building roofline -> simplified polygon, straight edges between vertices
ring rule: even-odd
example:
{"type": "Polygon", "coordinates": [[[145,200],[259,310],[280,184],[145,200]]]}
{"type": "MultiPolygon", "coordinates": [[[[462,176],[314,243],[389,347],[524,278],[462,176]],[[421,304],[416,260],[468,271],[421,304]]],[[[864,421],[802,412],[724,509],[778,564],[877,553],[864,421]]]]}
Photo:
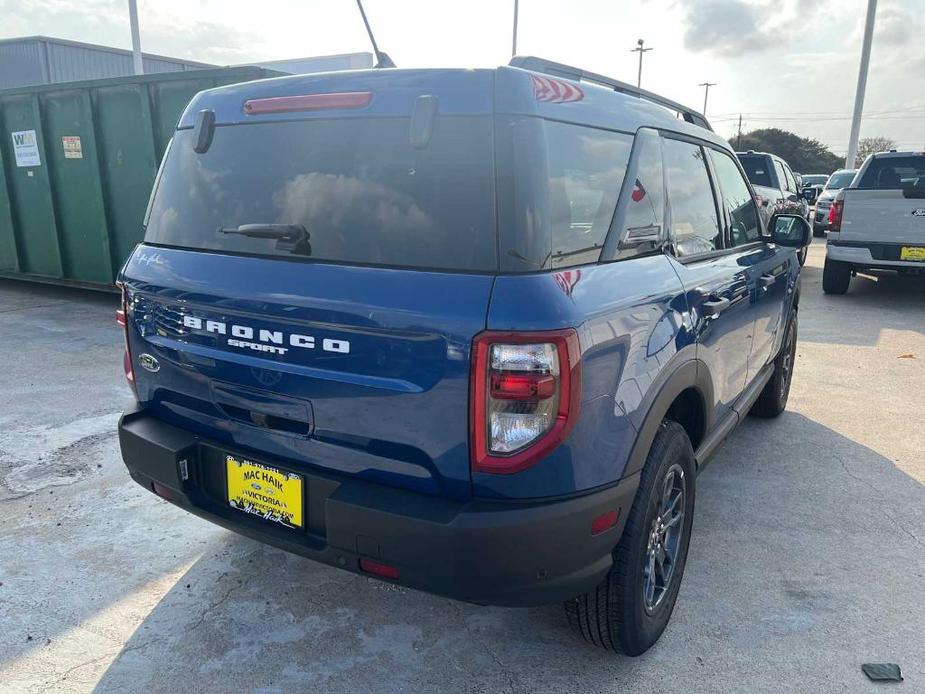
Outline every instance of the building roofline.
{"type": "MultiPolygon", "coordinates": [[[[90,49],[122,55],[131,56],[133,51],[114,47],[40,35],[31,35],[33,36],[16,37],[0,39],[0,45],[17,43],[40,42],[90,49]]],[[[205,68],[220,67],[214,64],[157,54],[142,52],[142,57],[146,58],[190,65],[205,68]]]]}

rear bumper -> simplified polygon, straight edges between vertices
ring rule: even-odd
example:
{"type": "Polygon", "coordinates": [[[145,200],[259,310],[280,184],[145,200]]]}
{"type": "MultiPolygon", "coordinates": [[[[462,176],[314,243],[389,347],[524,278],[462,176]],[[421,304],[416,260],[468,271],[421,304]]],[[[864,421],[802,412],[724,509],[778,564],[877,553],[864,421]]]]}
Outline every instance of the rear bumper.
{"type": "Polygon", "coordinates": [[[925,263],[918,261],[908,261],[899,260],[900,244],[866,244],[859,242],[850,242],[850,245],[829,241],[827,245],[826,257],[832,260],[851,264],[860,268],[907,269],[925,269],[925,263]]]}
{"type": "Polygon", "coordinates": [[[354,479],[294,469],[283,462],[217,445],[138,410],[124,413],[118,428],[124,462],[134,480],[151,491],[155,482],[168,489],[173,504],[224,527],[257,540],[330,565],[360,574],[359,559],[368,558],[399,568],[398,584],[470,602],[512,606],[542,605],[568,599],[591,589],[606,575],[612,563],[612,550],[618,541],[638,486],[638,474],[592,493],[561,499],[515,502],[478,499],[460,502],[354,479]],[[306,529],[293,531],[245,514],[226,505],[223,457],[227,451],[304,476],[306,529]],[[591,535],[591,519],[614,509],[620,513],[617,525],[595,537],[591,535]],[[180,480],[180,464],[185,459],[189,479],[180,480]]]}

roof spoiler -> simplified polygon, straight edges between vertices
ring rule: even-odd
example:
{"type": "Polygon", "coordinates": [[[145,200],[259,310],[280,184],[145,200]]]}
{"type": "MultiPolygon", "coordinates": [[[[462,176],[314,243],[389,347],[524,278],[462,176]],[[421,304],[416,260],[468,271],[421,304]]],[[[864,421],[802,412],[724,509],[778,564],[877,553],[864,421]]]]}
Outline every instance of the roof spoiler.
{"type": "Polygon", "coordinates": [[[515,56],[509,61],[510,66],[577,81],[583,81],[593,83],[610,88],[618,92],[644,99],[675,112],[688,123],[713,131],[711,126],[704,115],[678,103],[648,91],[609,77],[564,64],[533,56],[515,56]]]}

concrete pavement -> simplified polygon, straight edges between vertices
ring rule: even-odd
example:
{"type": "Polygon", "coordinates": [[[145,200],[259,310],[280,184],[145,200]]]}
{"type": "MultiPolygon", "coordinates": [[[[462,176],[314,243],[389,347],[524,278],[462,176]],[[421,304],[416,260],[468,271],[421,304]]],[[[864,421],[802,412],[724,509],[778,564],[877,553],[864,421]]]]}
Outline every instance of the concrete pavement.
{"type": "Polygon", "coordinates": [[[876,691],[860,672],[861,662],[892,661],[902,665],[906,691],[925,691],[925,420],[925,280],[856,278],[845,297],[825,297],[821,291],[822,244],[814,243],[803,280],[798,357],[788,412],[775,421],[748,420],[700,476],[691,552],[677,608],[662,641],[640,659],[621,658],[583,645],[570,634],[560,607],[524,610],[470,606],[339,572],[234,535],[176,509],[131,482],[119,458],[114,422],[129,396],[121,371],[121,333],[113,318],[116,298],[103,295],[0,280],[0,691],[393,692],[687,692],[876,691]]]}

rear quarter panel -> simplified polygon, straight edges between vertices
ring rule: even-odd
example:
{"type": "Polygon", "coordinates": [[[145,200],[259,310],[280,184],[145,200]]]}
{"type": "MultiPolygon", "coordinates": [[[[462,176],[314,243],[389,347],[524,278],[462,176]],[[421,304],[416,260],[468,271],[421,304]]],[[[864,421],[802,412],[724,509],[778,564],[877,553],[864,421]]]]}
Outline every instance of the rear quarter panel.
{"type": "Polygon", "coordinates": [[[657,392],[671,374],[685,361],[694,360],[696,349],[690,328],[687,299],[680,281],[666,256],[660,254],[631,260],[538,274],[497,277],[489,310],[487,328],[491,330],[546,330],[570,327],[578,329],[581,346],[582,391],[581,408],[577,423],[569,438],[536,466],[513,475],[473,474],[473,493],[482,496],[525,498],[562,495],[586,490],[617,481],[623,474],[638,431],[657,392]]]}

